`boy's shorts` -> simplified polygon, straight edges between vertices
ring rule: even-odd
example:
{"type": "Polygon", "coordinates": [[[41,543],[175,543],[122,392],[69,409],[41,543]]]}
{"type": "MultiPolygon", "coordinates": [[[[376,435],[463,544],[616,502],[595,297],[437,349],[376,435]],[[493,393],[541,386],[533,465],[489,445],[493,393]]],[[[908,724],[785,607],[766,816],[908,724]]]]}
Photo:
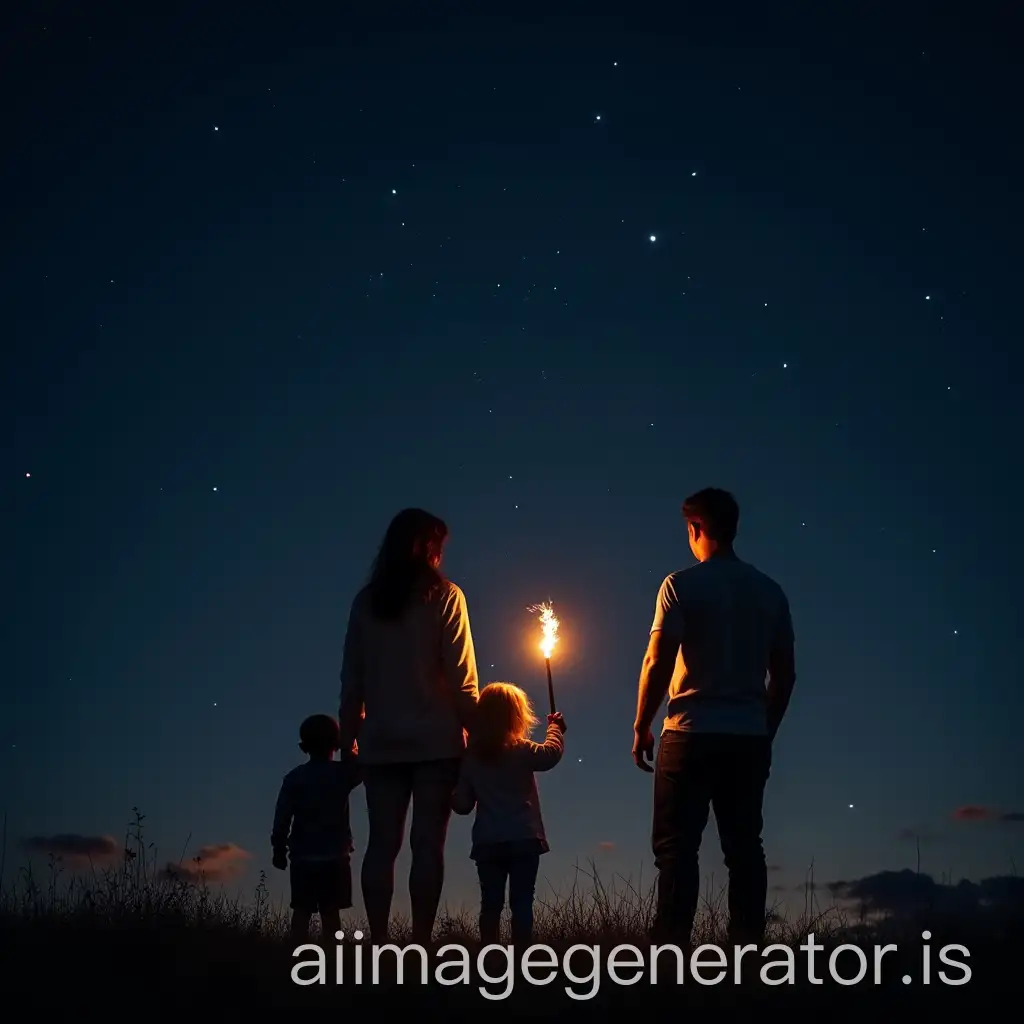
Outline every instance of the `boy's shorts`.
{"type": "Polygon", "coordinates": [[[291,910],[322,914],[327,912],[352,908],[352,873],[350,860],[315,861],[292,861],[290,866],[291,910]]]}

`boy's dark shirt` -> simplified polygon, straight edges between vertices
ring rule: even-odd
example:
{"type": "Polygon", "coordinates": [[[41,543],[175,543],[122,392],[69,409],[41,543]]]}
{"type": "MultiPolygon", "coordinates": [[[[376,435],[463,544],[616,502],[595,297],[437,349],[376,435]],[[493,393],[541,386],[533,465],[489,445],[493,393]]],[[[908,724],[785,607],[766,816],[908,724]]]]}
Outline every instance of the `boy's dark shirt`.
{"type": "Polygon", "coordinates": [[[289,851],[292,861],[348,860],[354,848],[350,822],[349,799],[351,792],[361,782],[356,757],[346,757],[340,760],[323,761],[310,760],[289,772],[284,778],[276,806],[271,842],[275,852],[289,851]]]}

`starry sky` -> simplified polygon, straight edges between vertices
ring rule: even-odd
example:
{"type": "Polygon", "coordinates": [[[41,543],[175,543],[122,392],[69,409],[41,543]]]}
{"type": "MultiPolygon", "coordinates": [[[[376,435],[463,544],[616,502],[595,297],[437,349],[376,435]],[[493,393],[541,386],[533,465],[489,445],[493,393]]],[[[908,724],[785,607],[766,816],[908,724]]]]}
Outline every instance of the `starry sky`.
{"type": "MultiPolygon", "coordinates": [[[[637,679],[660,580],[692,562],[678,506],[705,485],[732,489],[742,506],[738,551],[787,589],[797,630],[798,688],[779,737],[766,803],[766,847],[777,899],[795,901],[811,861],[821,882],[916,866],[945,879],[1005,876],[1022,857],[1021,683],[1018,649],[1020,373],[1020,157],[1011,130],[1022,71],[1012,68],[1009,26],[979,9],[954,19],[912,2],[878,21],[833,10],[711,13],[706,4],[655,20],[482,14],[443,18],[401,8],[359,21],[303,12],[183,4],[163,19],[124,6],[99,13],[48,3],[6,14],[2,272],[4,600],[0,783],[9,845],[70,833],[98,851],[141,807],[163,860],[208,847],[230,885],[250,889],[262,867],[281,896],[284,876],[270,870],[269,828],[280,777],[301,759],[296,728],[306,714],[335,711],[346,614],[391,516],[405,505],[426,506],[451,526],[445,570],[466,592],[483,680],[512,679],[545,705],[545,682],[530,605],[551,598],[563,628],[552,671],[569,730],[566,761],[540,782],[551,843],[541,878],[564,888],[577,860],[648,883],[651,780],[630,762],[637,679]]],[[[450,830],[447,901],[473,905],[468,819],[450,830]]],[[[704,843],[703,872],[724,878],[713,820],[704,843]]],[[[361,790],[352,802],[356,844],[366,843],[361,790]]]]}

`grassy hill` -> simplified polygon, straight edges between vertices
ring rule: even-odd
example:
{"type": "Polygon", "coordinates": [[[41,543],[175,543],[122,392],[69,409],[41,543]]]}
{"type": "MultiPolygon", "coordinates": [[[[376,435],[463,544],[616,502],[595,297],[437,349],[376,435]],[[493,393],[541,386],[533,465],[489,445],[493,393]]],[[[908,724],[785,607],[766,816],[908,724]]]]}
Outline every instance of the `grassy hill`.
{"type": "MultiPolygon", "coordinates": [[[[648,929],[654,894],[580,869],[575,884],[552,900],[538,900],[535,940],[552,951],[532,956],[534,979],[555,974],[547,985],[531,984],[520,968],[523,949],[507,954],[492,949],[481,963],[473,918],[441,912],[431,950],[404,954],[401,984],[395,950],[378,952],[376,984],[369,940],[356,941],[352,934],[366,925],[355,919],[344,921],[345,941],[326,944],[325,984],[297,985],[291,977],[296,962],[315,962],[314,952],[294,956],[285,913],[271,905],[262,875],[250,900],[231,899],[200,876],[169,873],[148,862],[142,841],[116,864],[103,869],[70,871],[56,859],[42,880],[25,871],[4,891],[0,912],[4,986],[8,999],[27,998],[34,1010],[81,1011],[98,1005],[109,1012],[120,1008],[142,1021],[167,1016],[260,1019],[267,1013],[305,1010],[314,1015],[410,1012],[418,1019],[464,1020],[578,1016],[586,1020],[657,1013],[709,1012],[749,1016],[750,1011],[843,1016],[879,1011],[887,1015],[976,1004],[978,995],[1017,992],[1017,956],[1024,951],[1024,915],[979,919],[926,911],[899,919],[845,913],[835,905],[819,910],[812,899],[801,920],[771,919],[767,941],[793,949],[792,984],[765,984],[764,967],[769,981],[787,978],[783,950],[743,954],[738,972],[723,933],[724,890],[707,896],[695,931],[694,943],[719,945],[729,959],[719,983],[702,986],[686,964],[680,984],[674,952],[661,952],[653,975],[648,929]],[[865,951],[867,974],[858,984],[842,985],[830,977],[829,955],[843,943],[865,951]],[[969,955],[950,953],[972,971],[966,985],[944,985],[937,972],[956,982],[965,978],[963,968],[942,963],[938,952],[949,942],[968,947],[969,955]],[[469,964],[464,983],[441,985],[437,968],[457,954],[469,964]],[[799,948],[811,933],[822,948],[814,954],[816,985],[808,979],[807,953],[799,948]],[[930,931],[930,984],[924,985],[924,930],[930,931]],[[637,952],[621,949],[609,975],[607,963],[613,948],[634,945],[637,952]],[[875,946],[896,945],[883,956],[876,976],[875,946]],[[566,963],[564,958],[573,945],[598,946],[597,952],[577,949],[566,963]],[[545,957],[556,960],[558,972],[544,969],[545,957]],[[362,982],[355,982],[358,959],[362,961],[362,982]],[[428,982],[421,984],[422,963],[426,962],[428,982]],[[339,944],[343,974],[337,982],[339,944]],[[466,953],[441,948],[461,945],[466,953]],[[480,986],[499,998],[486,999],[480,986]]],[[[849,949],[837,953],[836,972],[847,981],[858,974],[858,955],[849,949]]],[[[712,980],[723,972],[706,953],[697,974],[712,980]]],[[[457,963],[441,969],[441,981],[460,978],[457,963]]],[[[401,947],[409,931],[398,921],[392,941],[401,947]]],[[[315,967],[303,967],[299,978],[316,977],[315,967]]]]}

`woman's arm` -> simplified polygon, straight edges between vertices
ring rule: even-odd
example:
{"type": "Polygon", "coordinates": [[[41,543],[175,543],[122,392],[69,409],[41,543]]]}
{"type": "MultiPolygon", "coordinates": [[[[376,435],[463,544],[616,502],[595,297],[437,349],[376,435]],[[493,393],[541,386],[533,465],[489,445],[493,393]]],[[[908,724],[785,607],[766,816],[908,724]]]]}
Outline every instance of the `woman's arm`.
{"type": "Polygon", "coordinates": [[[450,583],[442,610],[442,661],[445,680],[454,692],[460,720],[464,729],[470,731],[479,693],[479,684],[477,666],[468,610],[464,594],[458,586],[450,583]]]}
{"type": "Polygon", "coordinates": [[[476,803],[476,797],[472,783],[471,773],[467,762],[464,758],[458,783],[452,798],[452,810],[456,813],[462,815],[468,815],[474,810],[476,803]]]}
{"type": "Polygon", "coordinates": [[[355,602],[353,602],[346,633],[340,678],[341,686],[339,710],[340,744],[341,751],[346,752],[350,750],[357,739],[364,715],[364,661],[355,602]]]}

